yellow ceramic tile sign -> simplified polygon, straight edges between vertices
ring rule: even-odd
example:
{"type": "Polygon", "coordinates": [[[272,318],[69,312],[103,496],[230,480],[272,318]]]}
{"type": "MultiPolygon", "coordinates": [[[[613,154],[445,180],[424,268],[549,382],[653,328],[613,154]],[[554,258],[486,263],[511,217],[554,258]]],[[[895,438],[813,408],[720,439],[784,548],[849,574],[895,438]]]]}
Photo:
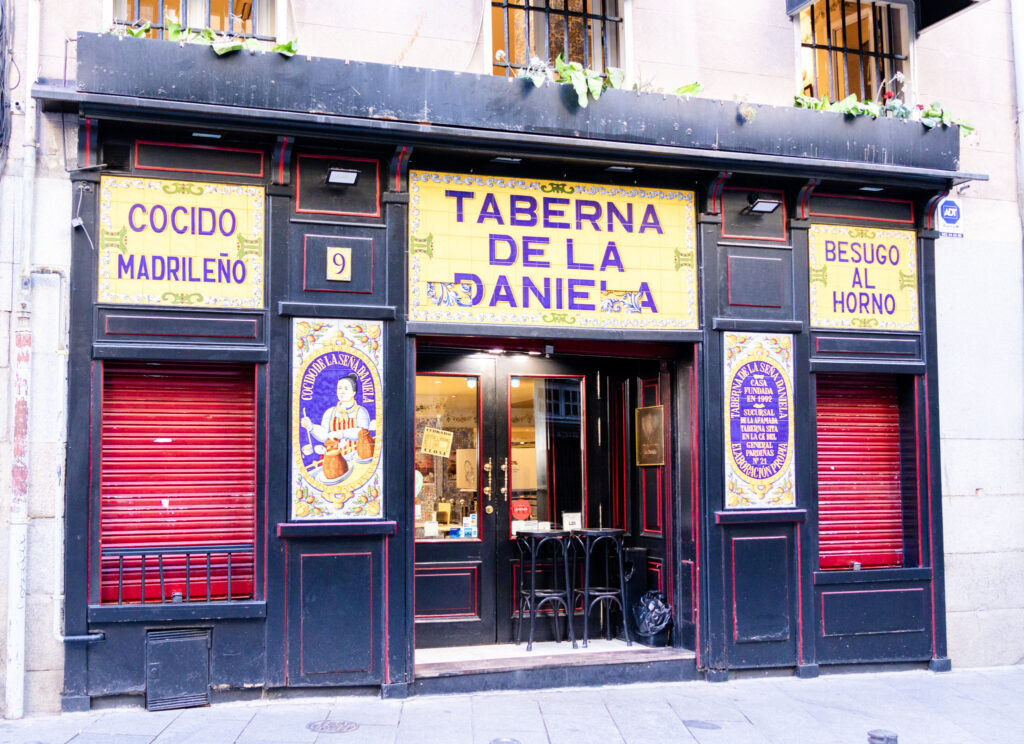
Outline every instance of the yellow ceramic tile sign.
{"type": "Polygon", "coordinates": [[[913,231],[834,225],[812,225],[809,232],[809,273],[811,326],[818,327],[914,331],[919,329],[916,235],[913,231]]]}
{"type": "Polygon", "coordinates": [[[413,171],[410,178],[409,317],[411,321],[659,330],[697,329],[698,325],[694,192],[413,171]]]}
{"type": "Polygon", "coordinates": [[[101,180],[98,301],[122,304],[159,305],[253,309],[264,307],[264,188],[256,186],[105,176],[101,180]]]}

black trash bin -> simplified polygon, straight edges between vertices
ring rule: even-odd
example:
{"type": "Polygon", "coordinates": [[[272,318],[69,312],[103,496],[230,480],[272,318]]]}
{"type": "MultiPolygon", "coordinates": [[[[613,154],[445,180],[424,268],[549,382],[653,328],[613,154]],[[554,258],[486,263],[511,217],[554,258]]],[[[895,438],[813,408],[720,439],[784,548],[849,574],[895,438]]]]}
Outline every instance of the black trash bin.
{"type": "MultiPolygon", "coordinates": [[[[627,619],[630,638],[635,641],[637,637],[637,630],[635,618],[631,609],[640,599],[647,590],[647,549],[640,547],[624,547],[623,556],[625,579],[624,596],[626,608],[624,614],[627,619]]],[[[623,637],[622,628],[617,626],[616,631],[617,637],[623,637]]]]}

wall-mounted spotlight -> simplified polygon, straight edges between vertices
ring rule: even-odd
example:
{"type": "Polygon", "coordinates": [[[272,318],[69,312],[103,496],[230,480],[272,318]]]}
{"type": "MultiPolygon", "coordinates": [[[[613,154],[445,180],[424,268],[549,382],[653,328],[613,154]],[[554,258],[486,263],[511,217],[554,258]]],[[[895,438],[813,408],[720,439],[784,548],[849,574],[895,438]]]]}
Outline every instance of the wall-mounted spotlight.
{"type": "Polygon", "coordinates": [[[775,212],[781,204],[781,200],[763,197],[756,192],[751,192],[748,196],[748,206],[743,211],[744,213],[761,214],[769,214],[775,212]]]}
{"type": "Polygon", "coordinates": [[[359,170],[354,170],[338,168],[328,168],[325,184],[335,186],[347,186],[356,184],[360,174],[359,170]]]}

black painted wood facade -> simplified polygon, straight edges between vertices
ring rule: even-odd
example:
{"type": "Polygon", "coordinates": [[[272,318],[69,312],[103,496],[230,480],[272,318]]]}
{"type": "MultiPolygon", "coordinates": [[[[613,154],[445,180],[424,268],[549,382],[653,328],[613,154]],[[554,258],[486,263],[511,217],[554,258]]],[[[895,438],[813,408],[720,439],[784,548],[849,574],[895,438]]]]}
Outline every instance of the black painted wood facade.
{"type": "MultiPolygon", "coordinates": [[[[504,338],[525,346],[599,354],[608,343],[658,345],[628,392],[646,406],[671,397],[671,457],[650,501],[638,501],[627,518],[650,555],[647,570],[673,600],[675,645],[696,651],[696,668],[715,680],[742,668],[788,667],[812,676],[822,664],[919,661],[947,669],[939,469],[933,210],[957,178],[958,132],[763,106],[749,123],[730,104],[610,91],[586,112],[573,107],[557,86],[527,90],[493,78],[336,61],[242,55],[221,60],[206,50],[155,41],[84,36],[79,40],[77,85],[36,85],[45,106],[79,114],[79,168],[71,173],[74,213],[84,224],[73,232],[66,565],[66,633],[93,639],[66,645],[64,708],[86,708],[94,697],[145,692],[147,632],[176,629],[210,629],[210,684],[216,687],[367,686],[404,696],[414,685],[414,581],[412,420],[417,337],[504,338]],[[441,327],[405,321],[409,163],[418,168],[697,190],[700,330],[638,333],[481,326],[441,327]],[[99,604],[95,572],[98,484],[90,478],[99,441],[97,414],[103,363],[124,360],[250,363],[257,370],[258,445],[255,596],[247,602],[121,606],[99,604]],[[266,189],[265,308],[227,311],[101,304],[96,301],[99,174],[263,185],[266,189]],[[289,521],[290,321],[295,316],[375,320],[384,322],[387,437],[383,456],[389,476],[379,520],[317,523],[289,521]],[[815,375],[842,372],[900,376],[915,402],[913,455],[919,482],[913,559],[896,569],[834,571],[818,570],[815,435],[815,375]],[[796,504],[787,509],[739,510],[724,506],[723,335],[727,330],[790,334],[794,344],[796,504]],[[921,324],[917,332],[812,328],[808,304],[808,230],[815,224],[895,226],[916,231],[921,324]],[[349,246],[359,268],[343,292],[317,278],[327,244],[349,246]],[[359,168],[361,185],[341,201],[318,185],[329,166],[359,168]],[[746,210],[754,193],[780,199],[783,208],[761,218],[746,210]],[[885,189],[880,199],[864,199],[864,185],[885,189]],[[492,162],[497,155],[520,159],[514,166],[492,162]],[[605,167],[626,164],[634,171],[611,173],[605,167]]],[[[605,667],[586,682],[643,679],[642,671],[605,667]]],[[[657,678],[688,678],[691,670],[664,671],[657,678]]]]}

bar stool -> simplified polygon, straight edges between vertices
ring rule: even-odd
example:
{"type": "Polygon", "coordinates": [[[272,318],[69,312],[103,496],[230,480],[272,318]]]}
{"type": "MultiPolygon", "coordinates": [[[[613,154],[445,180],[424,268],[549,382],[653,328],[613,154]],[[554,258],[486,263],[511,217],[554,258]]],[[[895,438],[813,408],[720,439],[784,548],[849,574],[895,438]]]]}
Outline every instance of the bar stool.
{"type": "Polygon", "coordinates": [[[529,613],[530,624],[527,651],[532,651],[536,615],[543,605],[548,604],[553,611],[556,639],[560,642],[561,638],[558,629],[558,611],[560,607],[566,611],[568,633],[573,648],[577,648],[572,621],[571,596],[572,592],[569,580],[568,562],[571,532],[562,530],[528,531],[518,530],[517,535],[517,546],[519,550],[519,585],[516,617],[517,623],[516,644],[520,644],[524,611],[529,613]],[[552,573],[552,583],[551,587],[537,586],[537,561],[546,545],[551,557],[552,573]],[[561,562],[562,585],[559,589],[559,562],[561,562]]]}
{"type": "MultiPolygon", "coordinates": [[[[628,620],[624,592],[625,582],[622,551],[624,538],[624,530],[615,528],[596,528],[573,530],[572,535],[581,552],[584,563],[584,587],[575,589],[574,596],[582,596],[584,613],[583,646],[587,648],[589,639],[589,616],[594,606],[603,603],[607,604],[606,611],[610,614],[611,604],[617,605],[623,616],[623,629],[628,647],[632,645],[628,629],[628,620]],[[595,549],[601,554],[606,570],[607,586],[591,586],[591,572],[595,549]],[[613,551],[618,565],[618,586],[612,586],[612,571],[607,569],[613,551]]],[[[610,617],[606,627],[606,637],[611,640],[611,626],[610,617]]]]}

